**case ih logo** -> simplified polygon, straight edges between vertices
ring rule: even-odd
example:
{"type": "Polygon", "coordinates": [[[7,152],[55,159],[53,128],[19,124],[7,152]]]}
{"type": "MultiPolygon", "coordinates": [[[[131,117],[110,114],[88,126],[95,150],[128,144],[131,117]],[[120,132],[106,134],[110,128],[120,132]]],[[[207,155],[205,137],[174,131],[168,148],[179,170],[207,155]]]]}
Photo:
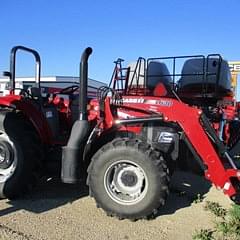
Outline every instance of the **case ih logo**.
{"type": "Polygon", "coordinates": [[[160,105],[165,107],[169,107],[173,105],[173,102],[169,100],[146,100],[142,98],[138,99],[139,98],[126,98],[121,101],[124,103],[134,103],[147,104],[160,105]]]}
{"type": "Polygon", "coordinates": [[[240,62],[229,62],[228,65],[229,63],[230,70],[231,72],[240,73],[240,62]]]}
{"type": "Polygon", "coordinates": [[[140,104],[145,102],[145,99],[141,98],[140,99],[138,98],[125,98],[121,101],[124,103],[140,103],[140,104]]]}

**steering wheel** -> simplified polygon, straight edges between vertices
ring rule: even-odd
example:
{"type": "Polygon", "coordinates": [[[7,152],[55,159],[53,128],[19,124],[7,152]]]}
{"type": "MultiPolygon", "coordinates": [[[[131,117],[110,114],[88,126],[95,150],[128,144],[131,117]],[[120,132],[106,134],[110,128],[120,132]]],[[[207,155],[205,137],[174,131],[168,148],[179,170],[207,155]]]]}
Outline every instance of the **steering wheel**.
{"type": "Polygon", "coordinates": [[[67,87],[63,89],[59,92],[57,93],[59,94],[63,94],[70,95],[74,93],[75,91],[79,89],[79,86],[77,85],[73,85],[68,87],[67,87]]]}

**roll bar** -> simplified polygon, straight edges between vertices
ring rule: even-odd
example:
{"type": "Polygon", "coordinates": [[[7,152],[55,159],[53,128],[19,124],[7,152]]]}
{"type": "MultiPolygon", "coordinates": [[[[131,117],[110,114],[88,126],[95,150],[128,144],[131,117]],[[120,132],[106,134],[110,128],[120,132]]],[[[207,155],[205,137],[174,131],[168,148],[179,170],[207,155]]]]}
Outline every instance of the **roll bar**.
{"type": "MultiPolygon", "coordinates": [[[[35,50],[22,46],[16,46],[11,49],[10,62],[10,73],[9,75],[10,79],[10,83],[11,89],[13,89],[15,88],[15,84],[16,66],[16,56],[18,51],[21,50],[33,54],[35,58],[35,67],[36,65],[35,72],[35,81],[37,86],[35,86],[40,88],[40,84],[41,68],[41,61],[39,53],[35,50]]],[[[5,76],[7,75],[5,71],[5,76]]]]}

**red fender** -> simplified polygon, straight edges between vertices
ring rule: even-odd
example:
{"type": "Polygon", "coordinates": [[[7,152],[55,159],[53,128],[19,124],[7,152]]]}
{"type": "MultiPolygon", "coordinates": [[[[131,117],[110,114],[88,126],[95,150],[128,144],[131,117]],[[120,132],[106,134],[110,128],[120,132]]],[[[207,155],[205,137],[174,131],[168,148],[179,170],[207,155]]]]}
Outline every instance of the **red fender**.
{"type": "Polygon", "coordinates": [[[51,144],[53,140],[53,138],[51,130],[42,112],[39,111],[30,101],[24,100],[21,96],[17,95],[6,95],[8,96],[0,97],[0,106],[7,107],[18,110],[21,110],[24,114],[30,121],[33,125],[40,137],[42,142],[46,144],[51,144]]]}

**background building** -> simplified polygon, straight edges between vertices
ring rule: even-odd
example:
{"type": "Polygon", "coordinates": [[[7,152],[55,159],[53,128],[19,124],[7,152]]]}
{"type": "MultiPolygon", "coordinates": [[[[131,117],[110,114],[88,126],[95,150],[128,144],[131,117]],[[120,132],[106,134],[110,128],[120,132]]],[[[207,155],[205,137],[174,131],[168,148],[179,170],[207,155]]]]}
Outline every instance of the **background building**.
{"type": "MultiPolygon", "coordinates": [[[[52,93],[61,89],[73,85],[78,85],[79,83],[79,79],[78,77],[66,76],[50,76],[46,77],[41,77],[41,83],[42,93],[52,93]]],[[[17,77],[16,79],[16,83],[15,87],[21,89],[27,89],[35,84],[35,78],[33,77],[17,77]]],[[[88,95],[92,97],[96,96],[96,92],[98,88],[102,86],[106,86],[106,84],[96,80],[90,79],[88,79],[88,95]]],[[[5,95],[9,93],[9,78],[0,78],[0,93],[1,95],[5,95]]]]}

